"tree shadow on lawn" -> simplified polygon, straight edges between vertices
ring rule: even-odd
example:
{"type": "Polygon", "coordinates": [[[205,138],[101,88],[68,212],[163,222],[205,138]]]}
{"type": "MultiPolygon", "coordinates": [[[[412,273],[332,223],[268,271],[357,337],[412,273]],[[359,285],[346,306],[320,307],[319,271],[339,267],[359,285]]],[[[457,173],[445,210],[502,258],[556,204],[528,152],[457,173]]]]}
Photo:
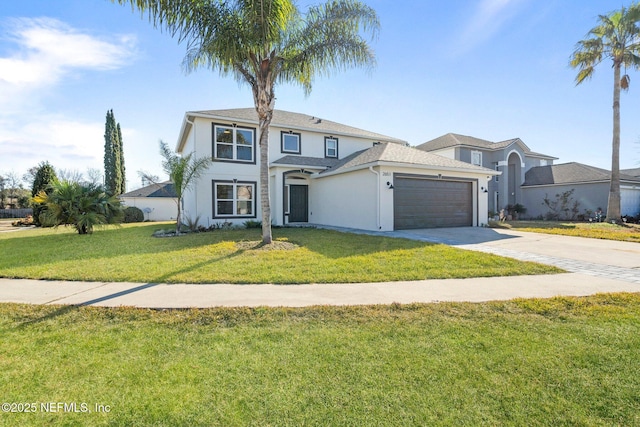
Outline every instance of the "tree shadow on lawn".
{"type": "MultiPolygon", "coordinates": [[[[98,230],[93,235],[79,235],[75,233],[66,233],[32,236],[23,235],[0,240],[0,253],[14,255],[4,256],[0,263],[0,272],[3,267],[18,268],[60,262],[81,260],[85,261],[94,259],[103,263],[106,259],[131,255],[152,254],[194,249],[224,242],[259,241],[261,237],[259,230],[225,230],[190,234],[174,237],[152,237],[153,230],[158,229],[157,225],[134,227],[125,229],[117,228],[98,230]]],[[[435,245],[431,243],[396,238],[345,233],[331,230],[288,228],[275,228],[273,238],[288,241],[325,257],[334,259],[361,255],[366,255],[393,250],[408,250],[435,245]]],[[[236,251],[234,257],[243,252],[236,251]]],[[[213,258],[207,262],[216,262],[213,258]]]]}
{"type": "Polygon", "coordinates": [[[59,306],[57,309],[42,316],[23,321],[18,324],[18,328],[40,323],[63,316],[72,311],[77,310],[82,307],[92,306],[95,304],[111,300],[145,290],[156,286],[163,283],[167,283],[171,277],[198,269],[210,263],[225,259],[236,257],[242,254],[246,250],[239,250],[231,254],[202,262],[183,268],[175,270],[157,277],[153,282],[143,283],[138,286],[128,289],[78,303],[59,306]]]}

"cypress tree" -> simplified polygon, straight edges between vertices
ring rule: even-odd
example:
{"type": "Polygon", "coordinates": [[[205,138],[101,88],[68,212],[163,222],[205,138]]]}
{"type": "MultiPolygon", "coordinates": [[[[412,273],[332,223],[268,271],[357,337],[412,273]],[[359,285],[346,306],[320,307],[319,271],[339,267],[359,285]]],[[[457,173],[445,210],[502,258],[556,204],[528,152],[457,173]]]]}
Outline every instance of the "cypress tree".
{"type": "Polygon", "coordinates": [[[117,123],[117,131],[118,149],[120,165],[120,174],[121,178],[119,195],[126,193],[126,175],[124,157],[123,142],[122,137],[121,128],[119,123],[117,123]]]}
{"type": "MultiPolygon", "coordinates": [[[[56,172],[52,165],[45,161],[40,163],[37,168],[32,186],[31,194],[33,198],[42,190],[49,194],[51,190],[50,185],[57,180],[56,172]]],[[[44,205],[33,202],[33,217],[35,225],[41,225],[40,220],[40,215],[44,209],[44,205]]]]}
{"type": "Polygon", "coordinates": [[[105,190],[108,194],[113,195],[115,191],[115,166],[114,143],[116,136],[115,132],[116,132],[112,110],[108,110],[106,115],[105,132],[104,139],[105,137],[104,156],[104,184],[105,190]]]}
{"type": "Polygon", "coordinates": [[[104,157],[105,179],[105,191],[110,195],[118,195],[126,192],[126,186],[124,162],[122,146],[121,126],[115,120],[113,110],[107,111],[105,127],[105,152],[104,157]]]}

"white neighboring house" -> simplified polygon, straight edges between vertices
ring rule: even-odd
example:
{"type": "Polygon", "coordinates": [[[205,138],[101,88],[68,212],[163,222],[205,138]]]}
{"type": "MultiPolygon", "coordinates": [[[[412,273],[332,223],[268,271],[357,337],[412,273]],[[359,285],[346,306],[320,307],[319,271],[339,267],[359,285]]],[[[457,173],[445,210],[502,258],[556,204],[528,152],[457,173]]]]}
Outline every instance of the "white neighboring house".
{"type": "MultiPolygon", "coordinates": [[[[272,225],[282,225],[303,223],[385,231],[414,228],[460,226],[480,226],[487,223],[488,202],[487,191],[489,181],[500,172],[408,147],[406,141],[307,115],[275,110],[269,134],[269,182],[272,225]]],[[[196,157],[211,156],[213,161],[209,169],[184,196],[184,213],[189,219],[199,217],[201,225],[229,222],[236,224],[260,218],[258,123],[257,114],[253,108],[186,112],[175,150],[180,154],[195,153],[196,157]]]]}
{"type": "Polygon", "coordinates": [[[172,183],[168,181],[163,183],[153,184],[125,193],[119,196],[122,203],[125,207],[131,206],[137,207],[143,211],[145,220],[154,221],[162,221],[175,220],[177,212],[177,197],[172,183]]]}

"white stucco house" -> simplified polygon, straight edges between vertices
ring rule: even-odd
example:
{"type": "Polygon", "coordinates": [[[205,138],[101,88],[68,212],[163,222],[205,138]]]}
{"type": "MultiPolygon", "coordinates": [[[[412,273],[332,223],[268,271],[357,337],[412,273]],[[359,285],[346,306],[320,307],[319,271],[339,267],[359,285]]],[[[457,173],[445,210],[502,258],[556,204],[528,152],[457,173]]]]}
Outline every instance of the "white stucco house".
{"type": "MultiPolygon", "coordinates": [[[[273,225],[306,224],[327,225],[384,231],[415,228],[457,226],[480,226],[487,223],[489,181],[501,173],[495,170],[411,148],[402,140],[308,115],[275,110],[269,134],[269,180],[272,221],[273,225]]],[[[186,112],[179,135],[176,150],[180,154],[195,152],[196,157],[211,156],[213,162],[208,170],[184,197],[184,213],[189,218],[200,217],[200,224],[207,226],[221,222],[240,224],[248,220],[260,219],[258,124],[257,114],[253,108],[186,112]]]]}
{"type": "Polygon", "coordinates": [[[175,220],[177,213],[177,197],[172,183],[167,181],[162,183],[152,184],[130,191],[119,196],[119,198],[124,206],[131,206],[139,208],[143,211],[145,220],[154,221],[160,221],[175,220]]]}

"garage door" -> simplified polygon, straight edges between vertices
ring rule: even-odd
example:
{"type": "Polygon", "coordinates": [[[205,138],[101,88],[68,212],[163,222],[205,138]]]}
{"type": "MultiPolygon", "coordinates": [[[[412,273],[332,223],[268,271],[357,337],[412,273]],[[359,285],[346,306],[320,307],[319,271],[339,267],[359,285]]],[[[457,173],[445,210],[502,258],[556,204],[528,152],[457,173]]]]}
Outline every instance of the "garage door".
{"type": "Polygon", "coordinates": [[[473,219],[472,186],[471,182],[406,178],[395,177],[394,182],[394,229],[405,229],[471,226],[473,219]]]}

